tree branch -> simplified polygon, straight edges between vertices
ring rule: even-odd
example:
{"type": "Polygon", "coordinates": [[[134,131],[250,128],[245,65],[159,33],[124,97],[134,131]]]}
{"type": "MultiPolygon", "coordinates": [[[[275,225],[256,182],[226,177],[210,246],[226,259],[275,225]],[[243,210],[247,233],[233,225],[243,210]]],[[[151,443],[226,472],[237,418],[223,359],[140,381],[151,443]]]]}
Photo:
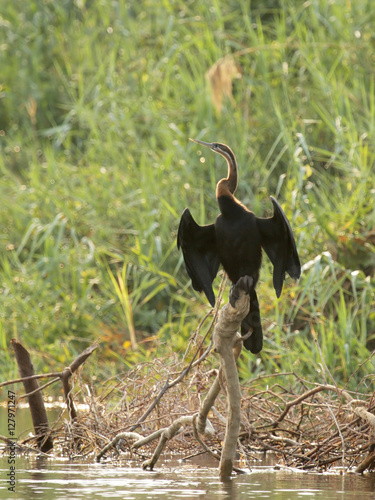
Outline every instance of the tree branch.
{"type": "Polygon", "coordinates": [[[228,410],[226,430],[219,470],[221,480],[228,480],[232,473],[234,465],[237,442],[239,434],[241,415],[241,394],[236,361],[241,351],[242,345],[241,335],[238,333],[242,320],[248,315],[250,302],[249,297],[241,287],[241,278],[235,286],[237,298],[234,309],[229,303],[222,308],[214,332],[214,348],[220,357],[221,368],[223,371],[227,387],[227,402],[228,410]]]}

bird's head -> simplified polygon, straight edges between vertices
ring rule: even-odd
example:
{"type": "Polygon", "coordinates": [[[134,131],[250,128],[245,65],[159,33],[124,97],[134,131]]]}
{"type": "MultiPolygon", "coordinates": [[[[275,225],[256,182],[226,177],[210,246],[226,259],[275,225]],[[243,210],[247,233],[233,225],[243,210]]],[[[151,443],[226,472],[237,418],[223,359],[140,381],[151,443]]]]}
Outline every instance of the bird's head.
{"type": "Polygon", "coordinates": [[[222,186],[229,190],[229,192],[233,194],[237,187],[237,165],[235,157],[230,147],[224,144],[215,142],[211,143],[206,142],[190,138],[191,141],[195,142],[204,146],[219,154],[225,158],[227,162],[228,166],[228,177],[219,182],[218,187],[221,182],[222,186]]]}
{"type": "Polygon", "coordinates": [[[190,138],[189,140],[190,140],[197,143],[209,148],[213,151],[227,158],[227,155],[232,155],[230,156],[234,157],[234,155],[232,151],[227,145],[220,143],[215,142],[211,143],[206,142],[195,139],[190,138]]]}

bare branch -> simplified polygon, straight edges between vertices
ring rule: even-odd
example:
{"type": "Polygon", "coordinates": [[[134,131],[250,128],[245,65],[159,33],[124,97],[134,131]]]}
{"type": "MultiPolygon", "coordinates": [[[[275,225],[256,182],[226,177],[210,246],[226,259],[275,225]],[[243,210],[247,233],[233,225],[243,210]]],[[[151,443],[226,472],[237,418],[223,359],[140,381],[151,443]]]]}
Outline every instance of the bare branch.
{"type": "Polygon", "coordinates": [[[233,470],[238,437],[239,433],[241,417],[241,395],[237,369],[236,360],[241,352],[242,344],[240,336],[237,332],[244,317],[248,314],[250,302],[249,295],[244,292],[240,286],[235,285],[238,297],[235,309],[229,303],[222,308],[214,332],[214,341],[215,351],[219,354],[220,358],[221,367],[223,371],[227,386],[228,413],[226,430],[222,454],[219,467],[221,480],[227,480],[231,475],[233,470]]]}
{"type": "Polygon", "coordinates": [[[43,378],[47,378],[58,377],[60,376],[60,372],[53,372],[51,373],[34,375],[20,378],[7,381],[0,383],[0,388],[4,386],[20,383],[27,381],[35,380],[43,378]]]}
{"type": "Polygon", "coordinates": [[[343,390],[338,389],[336,386],[328,385],[319,385],[314,388],[306,392],[300,396],[290,402],[286,403],[284,410],[274,422],[274,426],[275,425],[279,424],[285,417],[291,408],[299,404],[303,401],[307,399],[317,393],[325,390],[329,390],[334,391],[340,395],[344,396],[348,401],[352,400],[352,398],[348,392],[343,390]]]}

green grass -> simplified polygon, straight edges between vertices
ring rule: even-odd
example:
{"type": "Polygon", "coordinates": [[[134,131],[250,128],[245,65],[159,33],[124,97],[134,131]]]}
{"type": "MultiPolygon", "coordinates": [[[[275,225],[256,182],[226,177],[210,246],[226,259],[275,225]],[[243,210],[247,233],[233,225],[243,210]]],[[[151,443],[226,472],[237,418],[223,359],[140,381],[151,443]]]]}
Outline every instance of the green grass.
{"type": "Polygon", "coordinates": [[[269,263],[265,260],[259,291],[267,341],[259,360],[245,353],[241,362],[241,376],[245,381],[257,374],[291,370],[320,382],[325,375],[316,339],[330,372],[338,383],[355,387],[375,368],[365,344],[375,337],[374,284],[375,89],[373,43],[374,10],[370,1],[238,1],[222,2],[64,0],[57,3],[49,0],[11,1],[0,5],[0,175],[0,348],[2,379],[17,374],[8,345],[14,336],[31,348],[36,369],[49,371],[67,364],[84,346],[101,336],[102,352],[96,374],[116,373],[141,359],[163,354],[163,344],[180,351],[209,306],[193,291],[174,243],[181,211],[188,205],[199,223],[211,222],[218,212],[214,185],[226,172],[224,161],[188,142],[189,137],[226,142],[235,150],[240,169],[239,198],[258,214],[269,213],[269,194],[277,195],[293,225],[304,272],[298,284],[287,282],[280,301],[275,300],[269,263]],[[219,59],[231,54],[242,76],[233,80],[233,100],[224,98],[221,114],[215,108],[206,73],[219,59]],[[131,347],[131,335],[141,345],[134,351],[131,347]],[[160,340],[161,348],[151,342],[154,335],[160,340]]]}

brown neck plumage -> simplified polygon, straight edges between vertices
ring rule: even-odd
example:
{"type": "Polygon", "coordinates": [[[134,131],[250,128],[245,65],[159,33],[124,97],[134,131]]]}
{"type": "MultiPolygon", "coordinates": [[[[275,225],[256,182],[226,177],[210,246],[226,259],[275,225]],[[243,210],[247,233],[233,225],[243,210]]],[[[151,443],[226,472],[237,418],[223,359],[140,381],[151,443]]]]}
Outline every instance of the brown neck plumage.
{"type": "Polygon", "coordinates": [[[218,150],[216,151],[226,159],[228,166],[228,173],[227,178],[224,178],[219,181],[216,188],[216,197],[225,196],[233,197],[237,187],[238,183],[238,178],[237,165],[235,156],[228,146],[226,150],[218,150]]]}

